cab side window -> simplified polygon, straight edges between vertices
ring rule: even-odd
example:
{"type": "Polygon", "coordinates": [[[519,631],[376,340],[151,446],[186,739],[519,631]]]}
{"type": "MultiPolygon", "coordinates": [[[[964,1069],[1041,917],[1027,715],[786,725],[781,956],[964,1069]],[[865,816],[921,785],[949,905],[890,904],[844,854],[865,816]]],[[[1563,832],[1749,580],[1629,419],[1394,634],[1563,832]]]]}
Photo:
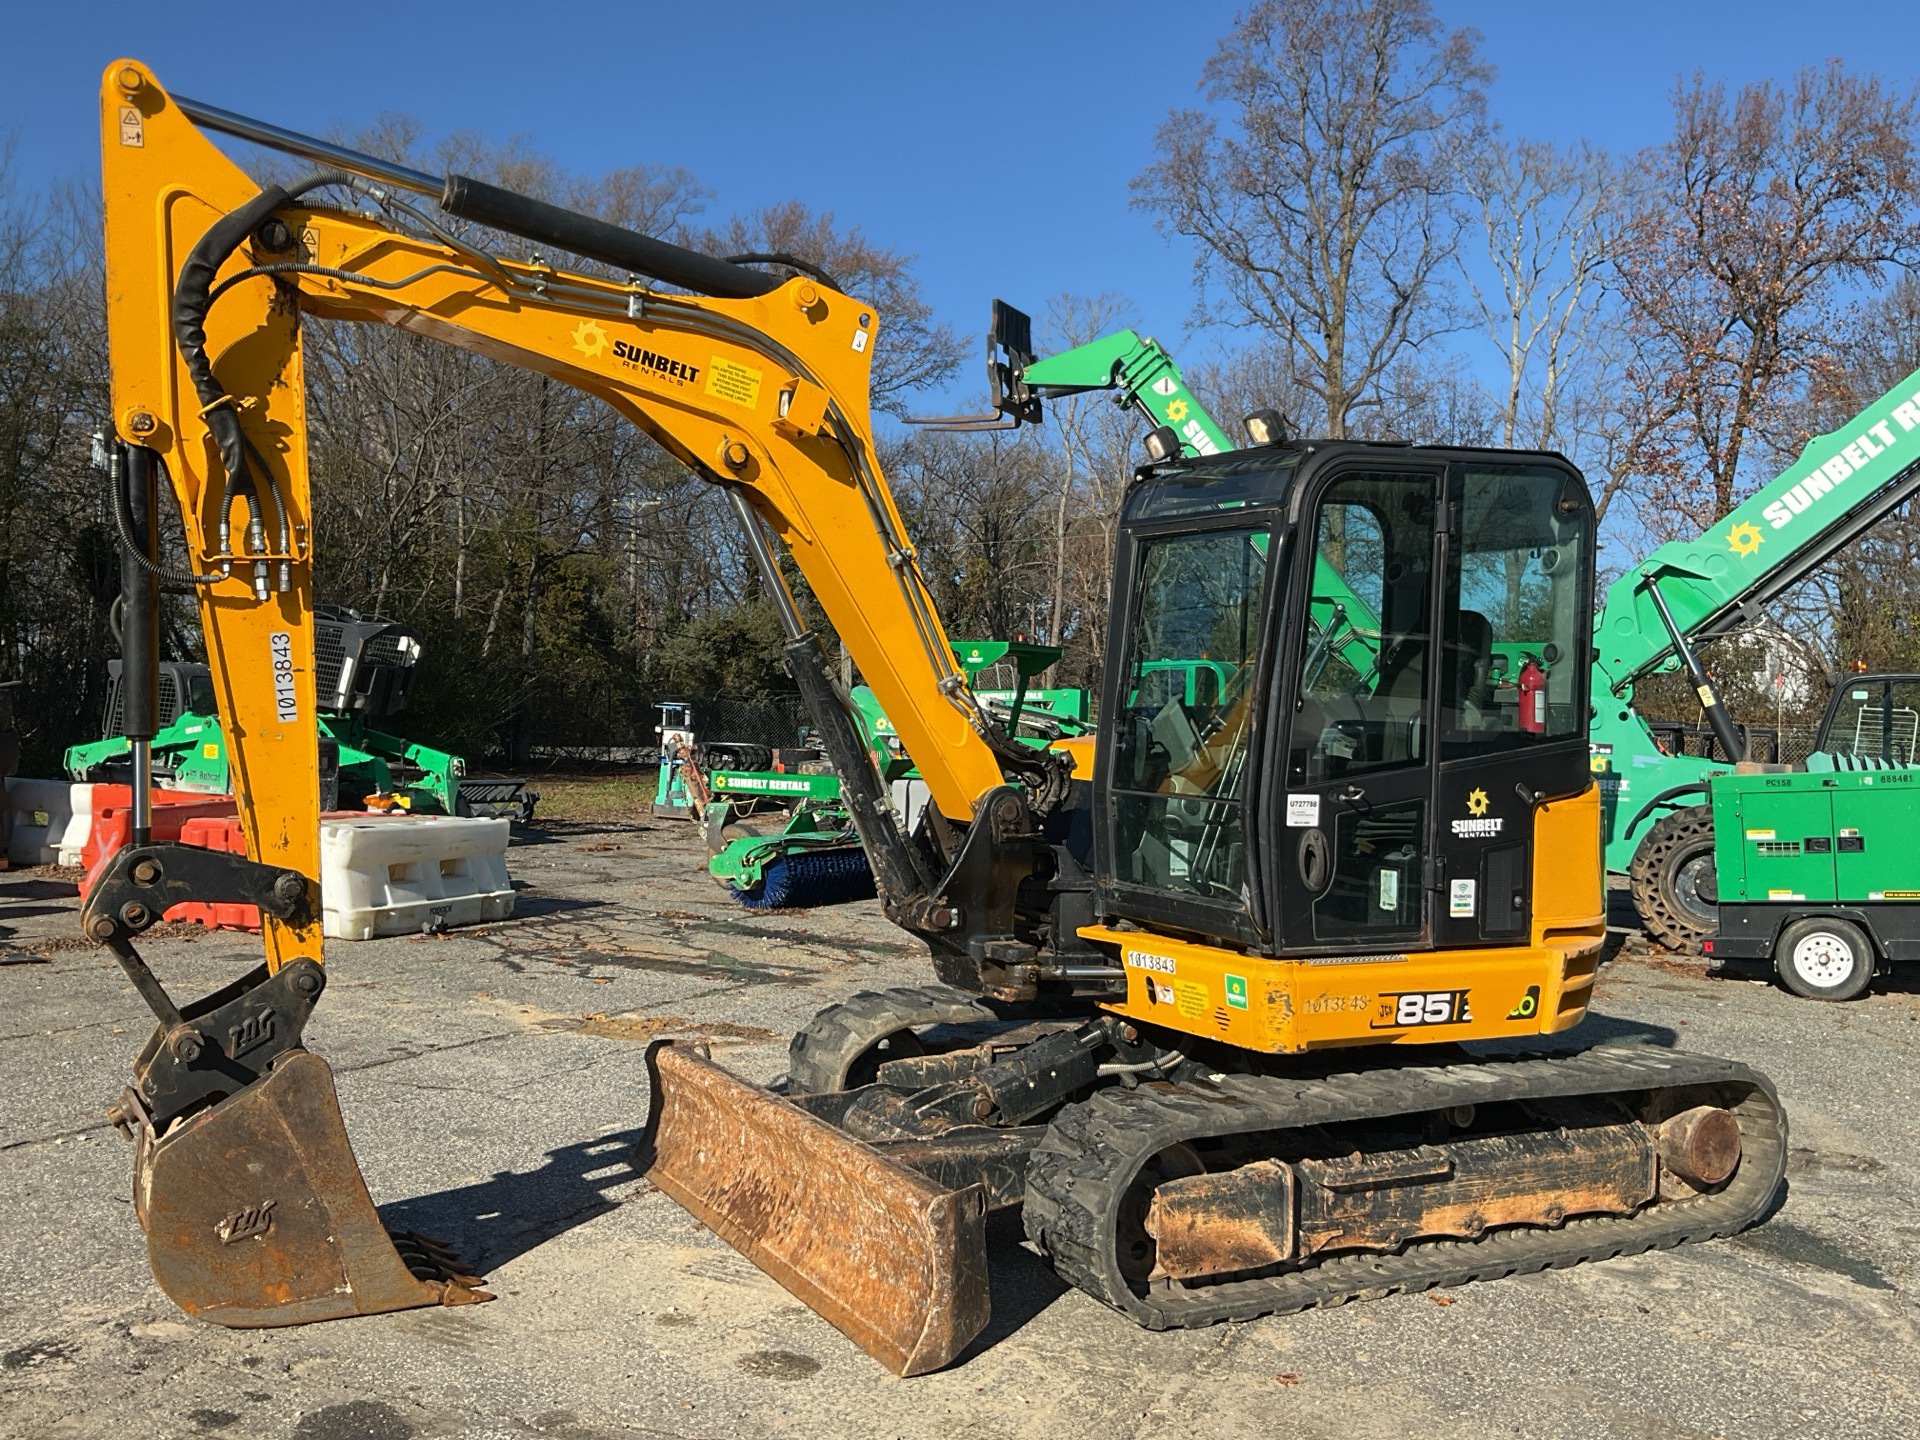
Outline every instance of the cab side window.
{"type": "Polygon", "coordinates": [[[1450,557],[1439,673],[1442,757],[1454,758],[1511,749],[1585,734],[1584,682],[1588,665],[1587,639],[1592,621],[1584,580],[1585,548],[1590,542],[1588,509],[1561,505],[1569,478],[1562,470],[1544,467],[1490,466],[1456,471],[1459,524],[1450,557]]]}
{"type": "Polygon", "coordinates": [[[1328,488],[1316,515],[1314,574],[1306,644],[1288,747],[1288,784],[1309,787],[1352,775],[1425,762],[1430,745],[1425,730],[1425,699],[1433,665],[1431,586],[1437,495],[1437,477],[1419,474],[1371,473],[1343,477],[1328,488]]]}
{"type": "Polygon", "coordinates": [[[1137,590],[1115,741],[1113,818],[1117,877],[1126,882],[1238,903],[1246,882],[1242,811],[1269,534],[1265,530],[1237,529],[1153,537],[1142,544],[1137,561],[1137,590]]]}

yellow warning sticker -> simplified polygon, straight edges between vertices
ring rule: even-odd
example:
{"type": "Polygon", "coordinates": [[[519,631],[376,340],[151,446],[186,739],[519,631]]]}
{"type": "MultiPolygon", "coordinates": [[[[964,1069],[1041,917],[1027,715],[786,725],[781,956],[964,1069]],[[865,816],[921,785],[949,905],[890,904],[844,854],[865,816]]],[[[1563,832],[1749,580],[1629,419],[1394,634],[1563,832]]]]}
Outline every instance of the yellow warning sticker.
{"type": "Polygon", "coordinates": [[[763,377],[761,370],[715,356],[710,363],[705,391],[714,396],[750,408],[756,407],[763,377]]]}
{"type": "Polygon", "coordinates": [[[1199,1018],[1205,1015],[1209,1008],[1209,997],[1207,987],[1199,982],[1175,980],[1174,987],[1178,1015],[1187,1018],[1199,1018]]]}
{"type": "Polygon", "coordinates": [[[209,759],[217,759],[220,753],[218,745],[213,743],[203,744],[202,751],[203,757],[209,759]]]}
{"type": "Polygon", "coordinates": [[[142,113],[138,107],[130,104],[119,105],[119,133],[121,146],[132,148],[144,148],[144,126],[142,113]]]}
{"type": "Polygon", "coordinates": [[[1750,840],[1776,840],[1776,831],[1772,829],[1748,829],[1745,833],[1746,838],[1750,840]]]}

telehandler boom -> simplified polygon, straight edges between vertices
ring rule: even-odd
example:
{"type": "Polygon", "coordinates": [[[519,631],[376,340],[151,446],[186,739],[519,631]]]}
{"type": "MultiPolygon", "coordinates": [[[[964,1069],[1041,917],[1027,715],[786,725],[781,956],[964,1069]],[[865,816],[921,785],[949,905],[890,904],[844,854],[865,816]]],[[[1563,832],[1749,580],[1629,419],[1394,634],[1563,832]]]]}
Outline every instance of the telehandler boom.
{"type": "Polygon", "coordinates": [[[1143,468],[1122,513],[1099,743],[1020,746],[975,701],[955,661],[873,450],[867,389],[878,316],[818,273],[781,281],[463,177],[433,177],[168,94],[142,65],[109,66],[101,94],[117,478],[130,494],[127,733],[141,756],[157,574],[197,586],[249,856],[134,840],[95,881],[82,923],[114,952],[159,1022],[113,1115],[134,1140],[137,1207],[159,1283],[188,1312],[229,1325],[273,1325],[478,1298],[478,1281],[433,1241],[383,1232],[353,1158],[326,1065],[299,1038],[325,983],[318,918],[311,530],[301,369],[302,321],[378,321],[530,369],[600,398],[729,497],[788,631],[787,659],[841,780],[889,917],[927,943],[940,984],[859,996],[823,1012],[793,1040],[786,1095],[745,1086],[684,1043],[650,1048],[651,1111],[636,1163],[666,1191],[897,1373],[922,1373],[956,1358],[987,1321],[985,1210],[1024,1203],[1026,1231],[1064,1277],[1149,1328],[1193,1325],[1552,1266],[1730,1233],[1763,1215],[1783,1175],[1786,1123],[1767,1080],[1735,1062],[1637,1047],[1475,1062],[1457,1043],[1564,1032],[1584,1016],[1603,934],[1598,802],[1585,748],[1594,516],[1582,476],[1553,454],[1335,443],[1281,443],[1143,468]],[[266,916],[263,967],[179,1007],[132,942],[178,900],[255,902],[266,916]],[[901,736],[932,796],[917,829],[905,832],[773,555],[783,543],[901,736]],[[1381,639],[1366,685],[1324,664],[1326,632],[1311,617],[1322,558],[1368,603],[1381,639]],[[1489,640],[1525,619],[1561,646],[1526,710],[1485,686],[1489,640]],[[323,168],[263,191],[213,147],[203,128],[275,146],[323,168]],[[164,475],[184,515],[189,567],[172,571],[153,552],[155,485],[164,475]],[[532,242],[539,255],[511,260],[454,233],[456,219],[532,242]],[[1199,656],[1228,678],[1204,700],[1173,682],[1199,656]],[[564,249],[612,272],[555,266],[564,249]]]}

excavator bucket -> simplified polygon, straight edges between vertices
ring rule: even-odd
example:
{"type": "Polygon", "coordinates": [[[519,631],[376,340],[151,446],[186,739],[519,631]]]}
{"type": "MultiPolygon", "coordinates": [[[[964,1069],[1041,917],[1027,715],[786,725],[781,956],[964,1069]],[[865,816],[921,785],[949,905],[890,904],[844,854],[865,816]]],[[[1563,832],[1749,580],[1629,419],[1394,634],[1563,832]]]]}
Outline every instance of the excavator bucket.
{"type": "Polygon", "coordinates": [[[328,1064],[310,1052],[296,1048],[279,1057],[265,1076],[156,1137],[144,1123],[136,1133],[135,1199],[154,1274],[163,1291],[190,1316],[237,1328],[282,1326],[425,1306],[467,1304],[492,1298],[440,1243],[415,1234],[390,1235],[379,1219],[350,1147],[328,1064]]]}
{"type": "Polygon", "coordinates": [[[948,1365],[987,1324],[989,1304],[984,1227],[987,1194],[978,1183],[950,1189],[904,1166],[779,1095],[746,1084],[712,1063],[702,1046],[661,1041],[647,1051],[652,1105],[635,1163],[653,1183],[894,1373],[910,1377],[948,1365]]]}

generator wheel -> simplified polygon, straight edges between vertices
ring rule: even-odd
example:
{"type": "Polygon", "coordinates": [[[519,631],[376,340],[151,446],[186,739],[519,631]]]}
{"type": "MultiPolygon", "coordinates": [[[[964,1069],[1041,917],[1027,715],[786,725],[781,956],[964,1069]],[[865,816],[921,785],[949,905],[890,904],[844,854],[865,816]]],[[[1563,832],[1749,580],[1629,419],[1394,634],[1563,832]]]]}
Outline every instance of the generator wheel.
{"type": "Polygon", "coordinates": [[[1697,804],[1671,812],[1653,826],[1635,854],[1629,874],[1634,905],[1649,936],[1671,950],[1689,954],[1700,953],[1702,939],[1716,930],[1718,897],[1711,808],[1697,804]]]}
{"type": "Polygon", "coordinates": [[[1874,970],[1874,950],[1861,928],[1847,921],[1828,917],[1811,917],[1794,922],[1783,929],[1775,946],[1775,969],[1785,987],[1798,996],[1825,1001],[1844,1001],[1858,998],[1868,989],[1874,970]]]}

